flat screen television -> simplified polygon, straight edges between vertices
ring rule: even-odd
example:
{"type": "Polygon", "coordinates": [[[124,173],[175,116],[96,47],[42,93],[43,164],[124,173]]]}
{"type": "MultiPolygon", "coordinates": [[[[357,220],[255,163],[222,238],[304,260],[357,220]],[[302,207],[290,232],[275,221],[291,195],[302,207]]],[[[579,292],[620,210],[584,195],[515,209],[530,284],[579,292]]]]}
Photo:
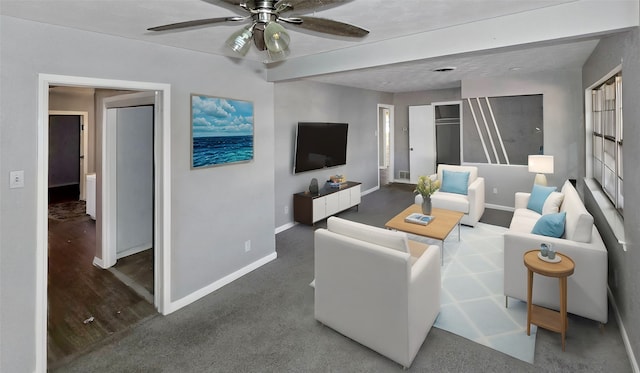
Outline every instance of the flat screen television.
{"type": "Polygon", "coordinates": [[[346,164],[347,139],[348,123],[309,122],[299,122],[297,127],[296,138],[294,166],[294,173],[298,173],[342,165],[346,164]]]}

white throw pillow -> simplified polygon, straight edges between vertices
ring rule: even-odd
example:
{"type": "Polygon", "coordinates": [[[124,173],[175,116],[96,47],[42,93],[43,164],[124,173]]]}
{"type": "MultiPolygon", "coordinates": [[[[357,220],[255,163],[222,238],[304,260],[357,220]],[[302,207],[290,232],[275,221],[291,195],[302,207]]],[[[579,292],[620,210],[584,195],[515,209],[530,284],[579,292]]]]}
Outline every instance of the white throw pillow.
{"type": "Polygon", "coordinates": [[[561,205],[564,199],[564,195],[559,192],[552,192],[547,198],[544,203],[542,210],[542,215],[554,213],[558,213],[561,205]]]}

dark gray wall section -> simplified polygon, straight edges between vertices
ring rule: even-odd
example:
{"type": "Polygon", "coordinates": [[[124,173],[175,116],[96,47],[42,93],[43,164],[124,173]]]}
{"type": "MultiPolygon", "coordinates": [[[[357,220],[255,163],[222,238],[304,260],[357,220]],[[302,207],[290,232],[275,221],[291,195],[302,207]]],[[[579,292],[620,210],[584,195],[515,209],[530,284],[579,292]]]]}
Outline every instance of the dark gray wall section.
{"type": "MultiPolygon", "coordinates": [[[[582,145],[580,135],[584,132],[583,115],[583,94],[581,78],[581,69],[572,69],[540,72],[525,74],[508,79],[492,78],[467,79],[462,82],[462,93],[463,101],[467,97],[495,97],[540,94],[543,96],[543,109],[545,154],[554,155],[554,174],[547,175],[548,185],[562,186],[565,180],[578,177],[578,148],[582,145]]],[[[479,175],[485,176],[486,204],[513,207],[515,192],[531,190],[534,174],[528,173],[527,166],[483,165],[479,165],[479,175]]],[[[468,125],[468,119],[463,115],[463,126],[468,125]]]]}
{"type": "Polygon", "coordinates": [[[463,127],[463,162],[523,165],[528,165],[528,154],[542,154],[543,140],[543,95],[521,95],[516,96],[488,97],[489,106],[486,97],[473,98],[463,101],[463,116],[465,120],[463,127]],[[500,138],[502,139],[507,156],[505,156],[500,143],[500,138]],[[489,162],[481,141],[484,141],[489,157],[489,162]],[[495,119],[495,126],[493,121],[491,113],[495,119]],[[473,122],[477,121],[477,125],[473,122]],[[499,134],[496,130],[497,126],[499,134]]]}
{"type": "MultiPolygon", "coordinates": [[[[635,30],[602,39],[584,66],[582,77],[584,89],[588,88],[622,63],[623,94],[624,141],[623,156],[624,162],[624,194],[625,200],[624,221],[625,240],[627,245],[627,251],[623,251],[616,238],[611,233],[607,223],[599,212],[599,208],[592,198],[587,199],[587,208],[592,211],[598,227],[608,248],[609,268],[609,286],[614,297],[623,323],[637,360],[640,356],[640,275],[640,215],[640,165],[637,161],[637,146],[640,142],[640,32],[637,27],[635,30]]],[[[584,143],[585,137],[584,130],[580,137],[584,143]]],[[[580,158],[584,158],[584,146],[580,158]]],[[[585,173],[581,172],[580,182],[585,173]]],[[[591,196],[586,191],[585,196],[591,196]]]]}

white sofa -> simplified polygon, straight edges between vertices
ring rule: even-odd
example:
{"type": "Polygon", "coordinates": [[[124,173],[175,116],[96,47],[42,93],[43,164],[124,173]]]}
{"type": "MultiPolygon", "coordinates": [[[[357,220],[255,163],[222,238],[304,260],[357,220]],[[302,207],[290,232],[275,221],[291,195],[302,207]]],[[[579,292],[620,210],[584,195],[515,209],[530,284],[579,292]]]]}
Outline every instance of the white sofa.
{"type": "Polygon", "coordinates": [[[440,249],[435,245],[430,246],[407,239],[406,233],[374,227],[334,217],[327,219],[327,229],[316,229],[315,234],[315,318],[323,324],[387,357],[407,368],[410,366],[432,326],[440,310],[441,279],[440,274],[440,249]]]}
{"type": "MultiPolygon", "coordinates": [[[[462,224],[474,227],[478,222],[483,214],[485,209],[485,183],[484,178],[478,176],[478,171],[476,166],[463,166],[439,164],[437,170],[437,174],[429,176],[435,180],[436,178],[442,182],[443,172],[445,170],[457,172],[469,172],[468,187],[467,195],[437,191],[431,197],[432,203],[432,207],[462,212],[465,213],[460,223],[462,224]]],[[[423,198],[418,194],[415,198],[415,204],[422,204],[423,198]]]]}
{"type": "MultiPolygon", "coordinates": [[[[572,184],[568,180],[562,188],[563,199],[559,209],[566,212],[565,230],[562,238],[554,238],[530,233],[541,215],[527,208],[530,193],[515,193],[515,210],[509,229],[504,235],[504,293],[507,298],[511,297],[526,301],[527,297],[527,271],[523,263],[523,256],[526,251],[539,248],[541,242],[552,243],[555,250],[570,257],[575,263],[574,274],[568,277],[567,309],[570,313],[604,323],[608,321],[607,284],[607,251],[597,229],[593,223],[593,217],[589,214],[572,184]]],[[[533,304],[559,310],[559,285],[557,279],[534,275],[533,294],[533,304]]]]}

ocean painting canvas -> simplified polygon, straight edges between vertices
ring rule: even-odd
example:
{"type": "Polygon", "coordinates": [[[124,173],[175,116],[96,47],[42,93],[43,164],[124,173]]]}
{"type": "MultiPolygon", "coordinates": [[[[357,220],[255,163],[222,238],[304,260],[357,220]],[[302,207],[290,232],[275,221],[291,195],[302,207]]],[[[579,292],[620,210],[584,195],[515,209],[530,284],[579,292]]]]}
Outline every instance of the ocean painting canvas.
{"type": "Polygon", "coordinates": [[[251,161],[254,155],[253,136],[253,102],[191,94],[192,148],[192,168],[199,168],[215,166],[226,164],[251,161]]]}

